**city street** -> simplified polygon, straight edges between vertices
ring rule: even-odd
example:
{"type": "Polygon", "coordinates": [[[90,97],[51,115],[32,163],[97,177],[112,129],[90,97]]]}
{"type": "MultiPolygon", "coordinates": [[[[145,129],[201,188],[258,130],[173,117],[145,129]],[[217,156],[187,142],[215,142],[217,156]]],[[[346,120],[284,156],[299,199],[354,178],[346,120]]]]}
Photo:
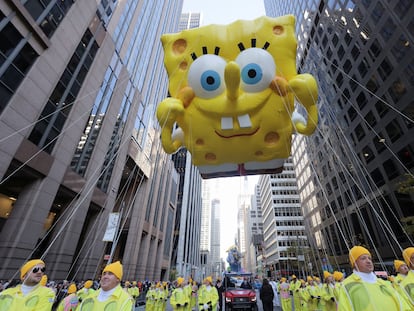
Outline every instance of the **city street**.
{"type": "MultiPolygon", "coordinates": [[[[256,290],[257,300],[258,311],[263,311],[263,307],[259,297],[259,291],[256,290]]],[[[144,311],[145,309],[145,304],[144,304],[135,308],[135,311],[144,311]]],[[[172,311],[172,308],[168,300],[167,307],[166,311],[172,311]]],[[[281,311],[281,308],[279,307],[274,307],[273,311],[281,311]]],[[[292,310],[294,310],[293,308],[292,306],[292,310]]],[[[142,301],[141,299],[140,301],[142,301]]],[[[280,299],[279,300],[280,302],[280,299]]],[[[223,309],[224,311],[224,308],[223,309]]]]}

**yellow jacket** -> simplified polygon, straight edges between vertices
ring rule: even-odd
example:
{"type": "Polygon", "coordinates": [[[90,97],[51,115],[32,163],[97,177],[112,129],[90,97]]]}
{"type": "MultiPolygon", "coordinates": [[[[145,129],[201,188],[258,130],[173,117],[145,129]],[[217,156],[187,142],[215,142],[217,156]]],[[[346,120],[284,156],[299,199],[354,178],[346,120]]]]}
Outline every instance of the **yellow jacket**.
{"type": "Polygon", "coordinates": [[[77,291],[76,295],[77,295],[80,301],[82,301],[88,296],[94,293],[96,291],[92,288],[88,288],[90,289],[85,288],[81,288],[81,289],[77,291]]]}
{"type": "Polygon", "coordinates": [[[213,286],[208,287],[204,285],[203,285],[199,288],[198,293],[198,298],[199,310],[205,310],[203,306],[207,305],[207,309],[216,311],[215,310],[217,309],[217,305],[219,298],[217,289],[213,286]]]}
{"type": "Polygon", "coordinates": [[[128,293],[134,298],[138,297],[139,295],[139,289],[136,285],[135,287],[129,287],[128,289],[128,293]]]}
{"type": "Polygon", "coordinates": [[[21,285],[17,285],[16,287],[6,289],[0,293],[0,311],[50,311],[52,307],[55,297],[55,293],[49,288],[45,287],[41,285],[37,285],[31,292],[24,296],[21,290],[21,285]]]}
{"type": "Polygon", "coordinates": [[[188,306],[190,302],[190,298],[187,293],[182,289],[184,288],[176,288],[172,293],[170,299],[170,305],[172,306],[173,310],[184,310],[188,306]]]}
{"type": "Polygon", "coordinates": [[[407,299],[409,303],[412,307],[414,310],[414,272],[411,270],[410,270],[406,277],[402,279],[399,283],[399,287],[400,287],[402,292],[405,294],[407,299]]]}
{"type": "Polygon", "coordinates": [[[103,311],[101,310],[110,311],[129,311],[133,310],[134,302],[130,295],[119,285],[118,285],[115,290],[110,297],[105,301],[101,302],[97,300],[101,289],[98,290],[92,294],[86,297],[78,307],[77,311],[103,311]]]}
{"type": "Polygon", "coordinates": [[[338,311],[372,311],[376,310],[397,311],[405,311],[412,310],[405,300],[400,296],[390,283],[378,278],[376,279],[375,283],[369,283],[364,281],[357,274],[353,273],[343,281],[339,292],[338,311]]]}

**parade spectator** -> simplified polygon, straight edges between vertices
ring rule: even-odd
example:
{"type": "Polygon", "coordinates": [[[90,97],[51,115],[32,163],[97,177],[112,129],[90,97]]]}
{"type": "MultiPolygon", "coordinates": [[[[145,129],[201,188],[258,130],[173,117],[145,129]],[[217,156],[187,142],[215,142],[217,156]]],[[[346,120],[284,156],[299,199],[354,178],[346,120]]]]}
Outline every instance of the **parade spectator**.
{"type": "Polygon", "coordinates": [[[124,291],[120,284],[123,276],[123,268],[121,263],[119,261],[109,264],[104,268],[100,283],[101,288],[91,295],[85,298],[79,306],[78,311],[99,311],[109,309],[112,311],[129,311],[133,310],[134,304],[132,297],[128,293],[124,291]]]}
{"type": "Polygon", "coordinates": [[[277,282],[272,278],[269,282],[269,283],[272,287],[274,293],[273,304],[274,307],[280,307],[280,302],[278,292],[278,286],[279,286],[277,282]]]}
{"type": "Polygon", "coordinates": [[[264,278],[263,281],[262,286],[260,290],[260,298],[262,302],[263,307],[263,311],[272,311],[273,309],[273,302],[274,294],[272,286],[269,283],[268,279],[264,278]]]}
{"type": "Polygon", "coordinates": [[[0,311],[21,310],[51,311],[55,297],[55,293],[50,289],[40,284],[41,279],[45,272],[45,263],[39,259],[33,259],[25,263],[20,270],[20,277],[22,284],[6,289],[0,293],[0,311]]]}
{"type": "Polygon", "coordinates": [[[376,310],[399,311],[407,311],[412,309],[405,300],[397,292],[390,283],[379,278],[373,273],[374,269],[371,253],[365,248],[361,246],[354,246],[349,252],[349,259],[350,263],[353,268],[353,273],[344,280],[339,292],[338,311],[363,310],[376,310]]]}

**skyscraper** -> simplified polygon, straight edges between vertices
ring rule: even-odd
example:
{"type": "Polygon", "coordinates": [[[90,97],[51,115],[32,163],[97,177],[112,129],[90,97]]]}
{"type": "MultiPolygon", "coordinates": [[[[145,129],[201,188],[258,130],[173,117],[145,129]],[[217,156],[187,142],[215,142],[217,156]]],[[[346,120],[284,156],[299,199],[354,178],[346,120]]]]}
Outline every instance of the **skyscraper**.
{"type": "MultiPolygon", "coordinates": [[[[173,252],[171,258],[171,266],[176,266],[177,274],[186,277],[191,276],[201,282],[201,264],[200,241],[202,220],[202,180],[197,168],[192,164],[191,155],[184,147],[172,156],[175,167],[179,173],[180,177],[177,207],[177,216],[175,224],[174,235],[173,252]]],[[[199,27],[200,23],[200,14],[194,13],[183,13],[180,18],[179,31],[190,28],[199,27]]]]}
{"type": "Polygon", "coordinates": [[[297,136],[293,143],[293,158],[297,172],[306,225],[310,228],[309,235],[316,261],[320,263],[333,255],[331,264],[337,268],[348,268],[347,255],[349,248],[356,244],[363,244],[373,250],[375,262],[381,269],[387,269],[387,262],[401,255],[400,248],[408,245],[411,233],[403,229],[407,217],[413,216],[413,194],[399,191],[399,183],[405,180],[405,174],[412,178],[414,163],[413,109],[414,83],[414,56],[412,44],[414,37],[414,3],[410,1],[354,1],[348,0],[326,1],[313,0],[303,1],[287,1],[265,0],[266,15],[275,16],[294,13],[297,21],[298,52],[297,67],[299,72],[309,72],[318,78],[320,93],[319,103],[320,119],[317,133],[308,138],[297,136]]]}
{"type": "Polygon", "coordinates": [[[170,160],[161,150],[158,131],[152,121],[155,107],[167,93],[166,73],[163,69],[162,50],[159,38],[162,33],[176,31],[183,1],[90,1],[46,1],[1,1],[0,8],[1,63],[0,68],[0,169],[1,217],[0,252],[3,265],[0,269],[0,278],[12,278],[27,258],[44,256],[48,268],[48,277],[55,279],[82,279],[95,277],[108,261],[119,259],[123,261],[125,277],[159,279],[168,277],[177,194],[178,176],[170,160]],[[108,218],[113,213],[120,216],[117,221],[108,224],[108,218]],[[102,241],[106,227],[106,241],[102,241]]]}
{"type": "Polygon", "coordinates": [[[275,271],[277,276],[283,275],[284,276],[294,273],[299,275],[302,270],[304,260],[305,252],[308,246],[298,190],[296,176],[292,160],[288,159],[285,163],[282,173],[278,174],[262,175],[259,179],[258,186],[260,189],[260,201],[262,210],[264,247],[263,253],[268,271],[275,271]]]}

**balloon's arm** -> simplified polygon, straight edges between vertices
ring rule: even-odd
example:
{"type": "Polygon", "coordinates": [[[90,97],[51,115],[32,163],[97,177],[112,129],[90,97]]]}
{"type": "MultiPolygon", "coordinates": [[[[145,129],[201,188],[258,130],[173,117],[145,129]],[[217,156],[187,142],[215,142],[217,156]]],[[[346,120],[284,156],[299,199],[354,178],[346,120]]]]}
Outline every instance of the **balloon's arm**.
{"type": "Polygon", "coordinates": [[[305,108],[307,112],[307,120],[306,124],[299,121],[295,122],[295,127],[297,132],[301,134],[308,135],[312,134],[315,130],[318,122],[318,112],[316,103],[318,96],[318,87],[316,81],[312,75],[308,74],[300,74],[289,80],[289,91],[293,92],[296,98],[305,108]]]}
{"type": "Polygon", "coordinates": [[[157,108],[156,115],[159,123],[161,127],[161,141],[165,152],[170,154],[176,152],[183,144],[183,142],[179,140],[173,140],[172,135],[173,130],[176,122],[184,115],[185,107],[189,106],[189,105],[194,97],[193,91],[190,88],[186,87],[181,90],[177,96],[177,98],[173,97],[166,98],[161,102],[157,108]]]}

